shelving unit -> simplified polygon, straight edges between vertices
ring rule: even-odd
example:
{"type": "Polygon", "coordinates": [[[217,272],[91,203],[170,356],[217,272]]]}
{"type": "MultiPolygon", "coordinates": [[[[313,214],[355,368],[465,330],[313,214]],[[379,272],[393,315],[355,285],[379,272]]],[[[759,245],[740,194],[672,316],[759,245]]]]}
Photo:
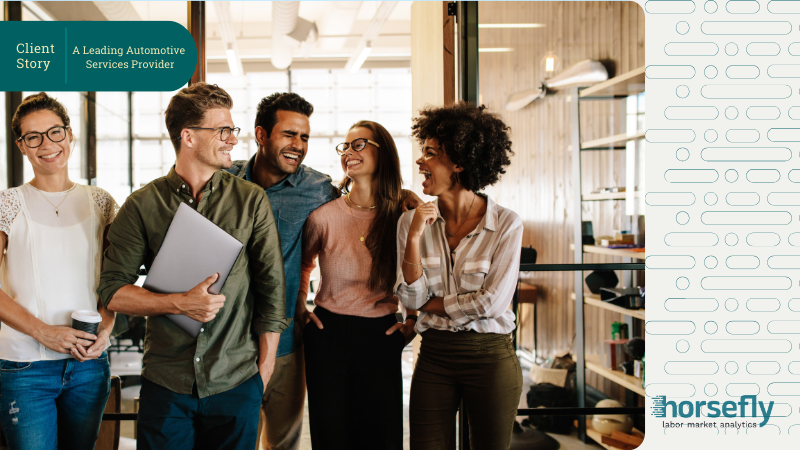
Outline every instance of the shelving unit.
{"type": "MultiPolygon", "coordinates": [[[[592,428],[591,422],[587,420],[586,423],[586,434],[599,445],[608,450],[619,450],[618,448],[604,443],[602,441],[602,434],[592,428]]],[[[638,430],[634,428],[632,433],[643,437],[645,435],[638,430]]]]}
{"type": "MultiPolygon", "coordinates": [[[[574,198],[581,200],[575,202],[575,216],[574,243],[582,242],[582,227],[583,201],[609,201],[632,200],[640,195],[638,192],[628,192],[584,195],[582,191],[581,152],[625,149],[628,143],[643,139],[645,133],[641,131],[619,134],[584,142],[581,139],[581,102],[589,100],[617,100],[645,92],[645,68],[641,67],[589,88],[573,90],[572,98],[579,100],[571,102],[573,183],[574,198]]],[[[645,320],[645,310],[630,310],[601,301],[597,295],[584,293],[584,271],[574,271],[574,287],[576,343],[576,358],[578,407],[585,407],[586,375],[585,370],[587,369],[627,389],[626,402],[629,406],[635,406],[636,395],[644,396],[644,390],[641,386],[641,380],[618,371],[603,366],[600,356],[585,354],[586,348],[584,309],[586,304],[625,315],[632,334],[634,320],[645,320]]],[[[645,259],[645,252],[628,249],[614,249],[593,245],[573,245],[575,264],[584,264],[584,254],[597,254],[624,258],[624,262],[645,259]]],[[[585,441],[587,437],[610,449],[614,448],[601,443],[600,434],[588,427],[584,420],[578,420],[578,438],[585,441]]],[[[627,190],[634,190],[635,186],[627,186],[627,190]]],[[[643,268],[643,263],[636,266],[643,268]]]]}

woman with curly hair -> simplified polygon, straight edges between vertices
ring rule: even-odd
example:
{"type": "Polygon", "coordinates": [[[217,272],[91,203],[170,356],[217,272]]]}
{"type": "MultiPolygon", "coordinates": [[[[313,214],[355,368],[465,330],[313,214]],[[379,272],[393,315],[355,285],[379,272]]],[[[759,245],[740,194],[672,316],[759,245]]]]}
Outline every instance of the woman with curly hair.
{"type": "Polygon", "coordinates": [[[398,273],[394,291],[405,307],[421,311],[415,330],[422,336],[421,347],[412,380],[410,399],[410,437],[412,450],[451,448],[456,411],[462,399],[465,404],[470,426],[470,444],[475,450],[508,448],[522,388],[521,369],[512,345],[511,333],[515,328],[515,316],[509,308],[516,285],[523,229],[522,222],[516,213],[500,206],[479,191],[497,182],[512,153],[508,127],[495,115],[478,106],[462,102],[448,107],[424,109],[412,128],[413,135],[422,145],[422,155],[417,161],[420,174],[424,175],[423,192],[438,199],[403,214],[398,223],[397,261],[398,273]]]}
{"type": "Polygon", "coordinates": [[[95,291],[99,282],[105,234],[116,213],[116,202],[107,192],[97,187],[76,184],[69,179],[68,162],[74,143],[69,117],[63,105],[43,92],[28,97],[20,104],[11,121],[18,148],[31,164],[34,178],[22,186],[0,191],[0,322],[0,423],[11,450],[69,449],[88,450],[95,448],[103,413],[110,390],[110,372],[106,349],[116,314],[104,308],[95,291]],[[71,328],[72,318],[79,313],[83,321],[88,316],[101,323],[95,334],[71,328]]]}

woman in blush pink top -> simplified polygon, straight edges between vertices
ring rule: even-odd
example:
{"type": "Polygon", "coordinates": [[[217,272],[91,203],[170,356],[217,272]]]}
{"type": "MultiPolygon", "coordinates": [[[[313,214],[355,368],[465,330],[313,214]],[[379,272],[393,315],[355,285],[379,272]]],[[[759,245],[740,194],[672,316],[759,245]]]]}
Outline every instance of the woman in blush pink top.
{"type": "Polygon", "coordinates": [[[341,449],[399,450],[403,448],[401,351],[414,335],[415,313],[412,309],[403,324],[397,322],[398,301],[393,292],[396,270],[396,225],[401,213],[401,179],[399,159],[394,141],[384,127],[374,122],[362,121],[352,126],[344,142],[336,147],[346,177],[340,186],[347,194],[319,208],[310,215],[304,229],[303,244],[303,268],[297,304],[297,316],[303,326],[311,440],[315,450],[341,449]],[[313,312],[307,310],[306,301],[309,276],[317,256],[320,263],[321,281],[313,312]]]}

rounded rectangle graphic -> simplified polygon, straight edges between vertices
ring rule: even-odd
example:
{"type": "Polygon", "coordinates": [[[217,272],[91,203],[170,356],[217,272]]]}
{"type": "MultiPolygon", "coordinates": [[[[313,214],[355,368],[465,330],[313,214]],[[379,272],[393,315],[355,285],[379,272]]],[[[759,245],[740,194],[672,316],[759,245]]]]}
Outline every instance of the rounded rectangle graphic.
{"type": "Polygon", "coordinates": [[[672,42],[665,45],[664,50],[665,54],[669,56],[714,56],[719,52],[719,48],[717,44],[713,42],[690,42],[686,43],[672,42]]]}
{"type": "Polygon", "coordinates": [[[727,77],[731,79],[753,79],[757,78],[760,74],[760,70],[757,66],[753,65],[732,65],[727,67],[725,72],[727,77]]]}
{"type": "Polygon", "coordinates": [[[708,276],[701,279],[701,288],[708,290],[787,290],[791,288],[791,278],[780,276],[708,276]]]}
{"type": "Polygon", "coordinates": [[[767,72],[768,76],[774,78],[800,78],[800,64],[773,64],[768,67],[767,72]]]}
{"type": "Polygon", "coordinates": [[[800,107],[795,106],[790,108],[789,107],[788,114],[791,120],[800,120],[800,107]]]}
{"type": "Polygon", "coordinates": [[[734,206],[753,206],[757,205],[760,201],[760,197],[758,193],[754,192],[731,192],[726,195],[726,201],[729,205],[734,206]]]}
{"type": "Polygon", "coordinates": [[[800,246],[800,232],[794,232],[796,233],[791,233],[788,237],[788,243],[792,246],[800,246]]]}
{"type": "Polygon", "coordinates": [[[726,266],[730,269],[755,269],[759,267],[760,261],[758,257],[753,255],[731,255],[726,258],[726,266]]]}
{"type": "Polygon", "coordinates": [[[767,327],[767,331],[772,334],[800,334],[800,320],[774,320],[769,322],[767,327]]]}
{"type": "Polygon", "coordinates": [[[780,307],[780,301],[775,298],[752,298],[747,300],[746,307],[749,311],[754,312],[772,312],[777,311],[780,307]]]}
{"type": "Polygon", "coordinates": [[[768,194],[767,198],[767,202],[771,205],[776,206],[800,206],[800,192],[773,192],[768,194]]]}
{"type": "Polygon", "coordinates": [[[773,142],[800,142],[800,128],[770,128],[767,134],[768,139],[773,142]]]}
{"type": "Polygon", "coordinates": [[[800,361],[792,361],[787,367],[787,369],[791,374],[796,375],[800,375],[800,361]]]}
{"type": "Polygon", "coordinates": [[[664,178],[667,182],[674,183],[714,183],[719,179],[719,175],[717,171],[713,169],[670,169],[665,172],[664,178]]]}
{"type": "Polygon", "coordinates": [[[685,255],[654,255],[650,256],[647,256],[645,260],[646,267],[649,269],[692,269],[695,265],[695,259],[693,256],[685,255]]]}
{"type": "Polygon", "coordinates": [[[772,382],[767,387],[767,394],[774,396],[800,396],[800,382],[772,382]]]}
{"type": "Polygon", "coordinates": [[[792,349],[792,344],[789,340],[781,339],[708,339],[701,342],[701,351],[708,353],[789,353],[792,349]]]}
{"type": "Polygon", "coordinates": [[[753,143],[757,142],[760,138],[760,133],[755,129],[731,129],[726,132],[726,140],[732,143],[753,143]]]}
{"type": "Polygon", "coordinates": [[[650,206],[692,206],[695,202],[695,197],[694,193],[688,192],[648,192],[645,197],[646,204],[650,206]]]}
{"type": "Polygon", "coordinates": [[[732,397],[739,397],[747,395],[757,395],[761,392],[758,384],[754,383],[731,383],[726,386],[726,394],[732,397]]]}
{"type": "Polygon", "coordinates": [[[750,361],[746,366],[746,370],[749,374],[754,375],[773,375],[777,374],[780,370],[780,364],[775,361],[750,361]]]}
{"type": "Polygon", "coordinates": [[[695,68],[690,65],[653,65],[649,66],[646,66],[645,73],[646,78],[651,79],[691,79],[695,76],[696,72],[695,68]]]}
{"type": "Polygon", "coordinates": [[[776,246],[780,243],[781,239],[779,234],[772,232],[752,232],[747,235],[746,239],[746,243],[751,246],[756,247],[771,247],[776,246]]]}
{"type": "Polygon", "coordinates": [[[674,375],[714,375],[719,371],[719,367],[717,363],[713,361],[669,361],[664,365],[664,370],[667,374],[674,375]]]}
{"type": "Polygon", "coordinates": [[[712,106],[670,106],[665,109],[664,114],[667,119],[672,120],[714,120],[719,116],[719,112],[717,108],[712,106]]]}
{"type": "Polygon", "coordinates": [[[645,333],[653,335],[688,335],[693,334],[696,329],[695,324],[691,321],[647,321],[645,324],[645,333]]]}
{"type": "Polygon", "coordinates": [[[729,321],[726,325],[726,330],[729,334],[734,335],[752,335],[757,334],[760,330],[760,324],[756,321],[729,321]]]}
{"type": "Polygon", "coordinates": [[[784,162],[790,160],[792,156],[791,151],[785,147],[708,147],[701,150],[701,157],[704,161],[713,162],[784,162]]]}
{"type": "Polygon", "coordinates": [[[713,298],[668,298],[664,304],[665,309],[670,312],[711,312],[715,311],[719,308],[719,304],[717,300],[713,298]]]}
{"type": "Polygon", "coordinates": [[[788,48],[788,51],[790,55],[795,56],[800,56],[800,42],[795,42],[791,44],[790,44],[788,48]]]}
{"type": "Polygon", "coordinates": [[[692,14],[695,10],[695,5],[693,1],[689,0],[650,0],[645,3],[645,12],[652,14],[692,14]]]}
{"type": "Polygon", "coordinates": [[[788,35],[792,30],[792,26],[790,22],[786,21],[706,21],[701,24],[701,31],[707,35],[788,35]]]}
{"type": "Polygon", "coordinates": [[[792,300],[791,298],[787,305],[790,310],[794,312],[800,312],[800,298],[793,298],[792,300]]]}
{"type": "Polygon", "coordinates": [[[746,178],[749,182],[756,183],[774,183],[779,181],[781,176],[779,171],[775,169],[749,169],[746,174],[746,178]]]}
{"type": "Polygon", "coordinates": [[[770,13],[777,14],[800,14],[800,1],[784,0],[773,0],[767,3],[767,9],[770,13]]]}
{"type": "Polygon", "coordinates": [[[772,269],[800,269],[800,255],[773,255],[768,258],[767,263],[768,267],[772,269]]]}
{"type": "Polygon", "coordinates": [[[707,232],[672,232],[665,235],[665,244],[672,247],[711,247],[716,246],[719,242],[719,238],[715,233],[707,232]]]}
{"type": "Polygon", "coordinates": [[[726,9],[728,13],[735,14],[755,14],[760,10],[760,6],[758,2],[754,0],[731,0],[726,3],[726,9]]]}
{"type": "Polygon", "coordinates": [[[796,169],[794,169],[789,171],[788,176],[789,181],[793,183],[800,183],[800,170],[796,169]]]}
{"type": "Polygon", "coordinates": [[[695,132],[690,129],[648,129],[645,134],[645,141],[652,143],[690,143],[694,141],[695,137],[695,132]]]}
{"type": "Polygon", "coordinates": [[[749,43],[746,47],[746,53],[751,56],[777,56],[780,52],[780,45],[774,42],[755,42],[749,43]]]}
{"type": "Polygon", "coordinates": [[[789,212],[783,211],[707,211],[701,214],[701,223],[708,225],[786,225],[791,223],[792,216],[789,212]]]}
{"type": "Polygon", "coordinates": [[[752,106],[747,108],[746,115],[749,119],[754,120],[777,120],[780,116],[780,109],[775,106],[752,106]]]}
{"type": "Polygon", "coordinates": [[[745,85],[725,85],[704,85],[701,89],[701,94],[704,98],[711,99],[784,99],[789,98],[792,94],[792,89],[789,85],[775,84],[745,85]]]}

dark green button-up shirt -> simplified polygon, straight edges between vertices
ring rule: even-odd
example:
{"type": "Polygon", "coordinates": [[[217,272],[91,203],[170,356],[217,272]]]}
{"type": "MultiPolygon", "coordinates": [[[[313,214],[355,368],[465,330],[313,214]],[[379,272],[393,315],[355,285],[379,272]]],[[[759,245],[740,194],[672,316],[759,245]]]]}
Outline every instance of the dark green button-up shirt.
{"type": "Polygon", "coordinates": [[[280,241],[268,196],[260,187],[223,171],[216,172],[204,189],[199,203],[194,200],[188,185],[181,180],[173,167],[167,176],[157,179],[129,196],[120,210],[108,234],[110,245],[105,254],[103,269],[97,292],[105,307],[119,288],[137,282],[140,265],[149,269],[162,243],[174,215],[181,203],[187,204],[242,242],[244,247],[221,290],[227,300],[216,317],[205,325],[195,340],[165,316],[154,316],[147,319],[142,375],[149,380],[179,394],[191,394],[195,381],[200,398],[232,389],[257,373],[258,332],[282,332],[290,323],[285,311],[285,281],[280,241]]]}

